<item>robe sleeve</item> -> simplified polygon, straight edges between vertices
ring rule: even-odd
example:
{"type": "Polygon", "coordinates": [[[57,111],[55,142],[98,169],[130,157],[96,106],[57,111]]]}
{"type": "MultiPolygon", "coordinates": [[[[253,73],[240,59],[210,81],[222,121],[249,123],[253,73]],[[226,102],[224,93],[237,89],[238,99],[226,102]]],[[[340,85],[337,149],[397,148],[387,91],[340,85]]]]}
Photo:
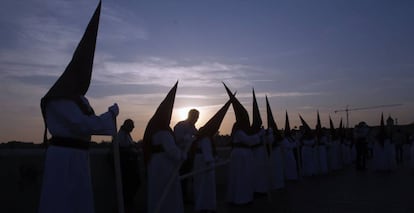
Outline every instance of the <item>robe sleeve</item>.
{"type": "Polygon", "coordinates": [[[65,137],[69,137],[82,138],[89,137],[92,135],[111,135],[116,133],[116,129],[114,120],[111,112],[106,112],[98,116],[96,115],[85,115],[73,101],[67,100],[56,100],[51,102],[47,105],[46,112],[46,121],[48,125],[48,128],[51,134],[65,137]]]}

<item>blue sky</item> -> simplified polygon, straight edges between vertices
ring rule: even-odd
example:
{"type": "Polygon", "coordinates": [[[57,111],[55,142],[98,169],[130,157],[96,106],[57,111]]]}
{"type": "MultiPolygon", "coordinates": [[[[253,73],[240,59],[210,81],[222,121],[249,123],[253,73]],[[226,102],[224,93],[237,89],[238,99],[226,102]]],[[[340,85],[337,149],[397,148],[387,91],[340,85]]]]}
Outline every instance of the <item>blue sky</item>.
{"type": "MultiPolygon", "coordinates": [[[[252,103],[251,89],[255,89],[264,122],[266,122],[265,95],[269,97],[277,124],[283,128],[285,109],[289,113],[292,127],[299,124],[298,112],[314,127],[316,121],[316,110],[320,112],[323,126],[328,126],[329,114],[337,126],[344,113],[333,113],[337,109],[366,107],[391,104],[402,104],[398,106],[355,111],[350,112],[350,126],[364,119],[370,126],[379,124],[381,113],[397,118],[400,125],[414,122],[414,5],[414,1],[349,0],[327,1],[287,1],[209,0],[151,1],[129,0],[123,1],[103,0],[92,81],[87,96],[96,112],[101,114],[114,102],[118,103],[121,111],[118,120],[120,125],[125,118],[131,118],[137,123],[132,135],[136,141],[141,138],[147,122],[158,105],[175,82],[179,80],[172,127],[180,119],[189,107],[198,108],[202,113],[197,125],[202,126],[228,99],[221,82],[225,82],[233,91],[237,90],[237,96],[251,113],[252,103]]],[[[98,1],[70,0],[4,0],[0,9],[0,97],[1,107],[0,142],[15,140],[41,142],[43,123],[39,107],[40,99],[55,82],[70,60],[73,52],[82,35],[98,1]]],[[[231,107],[221,129],[221,133],[228,133],[235,118],[231,107]]]]}

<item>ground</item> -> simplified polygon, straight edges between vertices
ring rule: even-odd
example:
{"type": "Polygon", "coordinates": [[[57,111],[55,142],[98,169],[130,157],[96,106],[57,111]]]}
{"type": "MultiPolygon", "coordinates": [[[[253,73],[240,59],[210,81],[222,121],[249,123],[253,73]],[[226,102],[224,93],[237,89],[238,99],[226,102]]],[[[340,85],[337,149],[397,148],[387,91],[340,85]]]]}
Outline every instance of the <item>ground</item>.
{"type": "MultiPolygon", "coordinates": [[[[270,197],[264,196],[256,198],[251,205],[241,206],[234,206],[227,204],[225,199],[227,166],[218,167],[217,172],[217,213],[270,212],[286,212],[299,213],[303,212],[334,213],[357,213],[361,212],[366,213],[374,212],[379,213],[414,213],[414,172],[406,165],[400,165],[395,171],[388,173],[378,173],[371,170],[357,171],[351,166],[337,172],[327,175],[301,179],[296,182],[288,182],[284,190],[273,190],[270,197]]],[[[0,155],[0,190],[0,212],[14,213],[23,212],[28,213],[37,211],[43,172],[44,150],[1,150],[0,155]]],[[[91,152],[91,160],[92,180],[94,191],[96,213],[116,213],[116,201],[112,159],[109,150],[96,150],[91,152]]],[[[144,181],[135,199],[135,212],[145,212],[145,186],[144,181]]],[[[185,204],[185,213],[192,213],[194,206],[190,204],[185,204]]]]}
{"type": "MultiPolygon", "coordinates": [[[[380,173],[368,170],[364,171],[357,171],[351,166],[343,170],[332,173],[328,175],[301,179],[296,182],[288,182],[284,190],[273,190],[270,194],[270,198],[266,195],[255,198],[252,204],[241,206],[236,206],[228,204],[225,200],[226,187],[224,181],[217,185],[218,213],[277,212],[308,213],[312,212],[325,213],[367,213],[371,212],[380,213],[384,212],[400,213],[398,212],[410,213],[414,212],[414,172],[404,166],[400,166],[396,171],[389,173],[380,173]]],[[[185,204],[185,213],[194,212],[192,204],[185,204]]],[[[137,201],[138,207],[143,205],[142,201],[137,201]]],[[[218,172],[223,173],[226,167],[223,167],[218,172]]],[[[138,208],[141,213],[143,208],[138,208]]]]}

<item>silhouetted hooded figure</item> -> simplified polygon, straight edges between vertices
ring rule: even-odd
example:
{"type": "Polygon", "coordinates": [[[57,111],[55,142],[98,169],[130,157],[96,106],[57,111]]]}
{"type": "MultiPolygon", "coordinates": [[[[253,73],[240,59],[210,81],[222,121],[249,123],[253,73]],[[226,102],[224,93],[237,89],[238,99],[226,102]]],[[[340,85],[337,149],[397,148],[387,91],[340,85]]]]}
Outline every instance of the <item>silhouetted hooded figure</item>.
{"type": "MultiPolygon", "coordinates": [[[[205,168],[214,167],[215,163],[215,156],[216,154],[214,142],[214,137],[217,133],[231,103],[229,99],[204,126],[200,128],[197,134],[197,139],[195,142],[197,148],[194,163],[194,172],[205,168]]],[[[216,192],[215,169],[194,176],[194,196],[195,210],[196,212],[209,211],[216,211],[216,192]]]]}
{"type": "Polygon", "coordinates": [[[319,174],[324,174],[324,175],[328,173],[328,157],[326,143],[327,145],[329,138],[328,140],[327,130],[326,128],[322,128],[321,122],[319,114],[319,111],[317,111],[317,124],[315,130],[316,128],[316,139],[317,143],[315,144],[319,145],[315,147],[317,158],[315,163],[316,165],[316,172],[319,174]]]}
{"type": "Polygon", "coordinates": [[[307,123],[302,117],[303,116],[299,115],[302,125],[302,137],[301,144],[302,142],[301,156],[302,174],[305,176],[309,176],[316,175],[318,172],[318,165],[317,158],[315,158],[315,153],[314,155],[317,146],[315,146],[315,139],[312,133],[312,131],[310,127],[307,123]]]}
{"type": "Polygon", "coordinates": [[[270,104],[269,103],[267,96],[266,97],[266,103],[267,119],[267,123],[268,129],[271,129],[273,133],[274,141],[272,146],[275,147],[279,145],[278,143],[280,143],[283,138],[283,137],[277,126],[277,125],[274,119],[270,104]]]}
{"type": "Polygon", "coordinates": [[[290,138],[290,140],[294,140],[292,138],[292,133],[291,131],[289,119],[287,111],[286,110],[285,117],[285,122],[284,137],[290,138]]]}
{"type": "Polygon", "coordinates": [[[302,126],[302,135],[303,133],[302,138],[305,139],[313,139],[314,134],[313,136],[312,130],[305,120],[303,119],[301,115],[299,115],[302,126]]]}
{"type": "Polygon", "coordinates": [[[278,128],[274,119],[272,111],[267,96],[266,97],[267,124],[268,127],[266,136],[267,142],[269,146],[269,152],[270,156],[269,157],[270,165],[271,185],[271,189],[279,189],[284,188],[284,182],[283,163],[281,147],[281,143],[283,138],[278,128]]]}
{"type": "Polygon", "coordinates": [[[155,113],[148,123],[145,131],[143,141],[144,159],[147,170],[147,190],[148,204],[147,209],[149,213],[154,212],[159,204],[162,195],[170,179],[173,179],[173,183],[169,189],[167,195],[161,205],[160,212],[184,212],[183,205],[183,201],[181,187],[178,172],[175,170],[180,163],[186,158],[186,153],[180,149],[175,142],[175,138],[172,130],[169,125],[171,120],[172,113],[178,82],[177,82],[169,92],[157,109],[155,113]]]}
{"type": "Polygon", "coordinates": [[[287,112],[286,110],[285,116],[285,120],[284,137],[282,141],[281,146],[283,149],[284,153],[283,157],[284,167],[284,172],[286,180],[290,180],[295,181],[298,179],[299,169],[299,150],[298,146],[299,142],[297,138],[293,138],[292,132],[290,126],[289,117],[287,112]]]}
{"type": "Polygon", "coordinates": [[[252,131],[252,134],[258,133],[261,130],[262,126],[262,121],[261,117],[260,112],[257,101],[254,89],[252,89],[253,99],[253,118],[251,127],[252,131]]]}
{"type": "Polygon", "coordinates": [[[321,122],[320,118],[319,111],[317,111],[317,123],[315,129],[316,140],[316,144],[319,144],[323,133],[322,130],[321,122]]]}
{"type": "Polygon", "coordinates": [[[337,135],[336,130],[335,128],[332,120],[330,116],[329,115],[330,130],[330,136],[332,141],[337,140],[338,136],[337,138],[338,133],[337,135]]]}
{"type": "Polygon", "coordinates": [[[43,181],[39,206],[39,212],[94,212],[94,204],[90,173],[89,156],[89,143],[92,135],[112,135],[116,133],[116,129],[114,120],[119,111],[118,106],[115,104],[109,108],[107,113],[97,116],[85,97],[87,91],[90,83],[101,7],[100,1],[82,38],[77,47],[70,62],[63,73],[42,99],[41,102],[41,108],[46,128],[44,134],[44,143],[49,145],[46,152],[43,181]],[[47,135],[48,129],[52,137],[48,142],[47,135]]]}
{"type": "Polygon", "coordinates": [[[161,150],[156,150],[155,146],[152,148],[153,143],[152,142],[154,134],[161,131],[166,131],[173,134],[172,130],[170,125],[175,98],[177,88],[178,84],[178,80],[161,103],[148,123],[146,129],[144,133],[143,141],[144,157],[146,164],[150,161],[152,153],[160,151],[161,150]]]}
{"type": "Polygon", "coordinates": [[[232,103],[236,118],[236,122],[233,126],[232,133],[232,145],[233,147],[230,160],[229,169],[228,191],[228,196],[227,198],[228,202],[235,204],[244,204],[252,202],[254,189],[253,182],[254,178],[253,173],[254,172],[253,155],[251,148],[254,145],[260,143],[260,137],[263,133],[262,129],[258,134],[248,135],[251,131],[248,114],[246,110],[236,98],[225,84],[223,83],[232,103]]]}
{"type": "MultiPolygon", "coordinates": [[[[270,183],[269,175],[268,170],[268,159],[266,147],[264,143],[264,138],[260,136],[260,143],[252,147],[253,156],[254,164],[253,169],[254,167],[254,185],[255,189],[253,190],[259,195],[265,195],[269,191],[270,183]]],[[[254,89],[252,89],[253,101],[253,107],[252,105],[253,112],[252,114],[253,116],[251,128],[252,134],[255,134],[259,132],[264,130],[262,126],[262,121],[254,89]]]]}
{"type": "Polygon", "coordinates": [[[228,95],[229,95],[233,108],[235,114],[236,122],[233,126],[232,133],[237,130],[241,130],[248,134],[251,132],[249,117],[247,110],[244,107],[236,98],[225,84],[223,82],[223,86],[224,85],[228,95]]]}

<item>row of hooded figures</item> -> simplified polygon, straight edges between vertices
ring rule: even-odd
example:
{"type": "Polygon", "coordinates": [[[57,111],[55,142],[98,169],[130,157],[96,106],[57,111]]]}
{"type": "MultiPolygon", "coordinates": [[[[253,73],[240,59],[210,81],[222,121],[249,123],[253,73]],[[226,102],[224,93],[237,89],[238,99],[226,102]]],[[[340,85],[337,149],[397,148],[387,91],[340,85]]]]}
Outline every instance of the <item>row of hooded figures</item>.
{"type": "MultiPolygon", "coordinates": [[[[192,176],[194,189],[194,205],[196,211],[216,211],[216,201],[215,166],[228,162],[228,203],[243,204],[252,202],[254,192],[266,192],[271,188],[284,188],[284,180],[296,180],[301,175],[310,176],[338,169],[344,164],[350,164],[355,157],[348,142],[339,143],[335,136],[331,143],[320,132],[321,128],[317,128],[316,135],[303,120],[303,131],[296,134],[291,133],[289,125],[285,127],[283,139],[278,130],[267,100],[268,128],[266,132],[262,127],[262,123],[254,94],[253,115],[253,124],[250,125],[249,116],[246,110],[225,84],[224,86],[230,99],[204,126],[197,130],[184,121],[172,131],[170,124],[178,81],[161,103],[147,125],[143,139],[143,150],[147,181],[147,212],[184,212],[181,180],[192,176]],[[236,120],[232,130],[232,148],[230,160],[226,162],[216,162],[213,140],[230,105],[234,108],[236,120]],[[193,158],[193,165],[188,165],[189,159],[193,158]],[[194,153],[193,157],[187,153],[194,153]]],[[[70,62],[63,73],[41,100],[41,109],[45,124],[44,143],[48,145],[45,158],[43,179],[38,212],[62,213],[67,212],[95,212],[89,160],[89,143],[92,135],[111,135],[119,140],[121,165],[115,162],[115,167],[125,172],[130,156],[124,154],[125,141],[131,142],[132,120],[126,120],[117,135],[116,118],[120,111],[116,103],[108,107],[108,111],[97,116],[85,96],[90,85],[101,6],[100,1],[70,62]],[[48,138],[48,132],[52,137],[48,138]]],[[[124,183],[124,201],[118,199],[119,212],[123,212],[129,203],[134,191],[127,189],[137,187],[130,185],[137,179],[136,172],[121,176],[124,183]]],[[[118,198],[122,197],[122,190],[117,190],[118,198]]],[[[381,138],[381,144],[386,147],[385,143],[381,138]]]]}

